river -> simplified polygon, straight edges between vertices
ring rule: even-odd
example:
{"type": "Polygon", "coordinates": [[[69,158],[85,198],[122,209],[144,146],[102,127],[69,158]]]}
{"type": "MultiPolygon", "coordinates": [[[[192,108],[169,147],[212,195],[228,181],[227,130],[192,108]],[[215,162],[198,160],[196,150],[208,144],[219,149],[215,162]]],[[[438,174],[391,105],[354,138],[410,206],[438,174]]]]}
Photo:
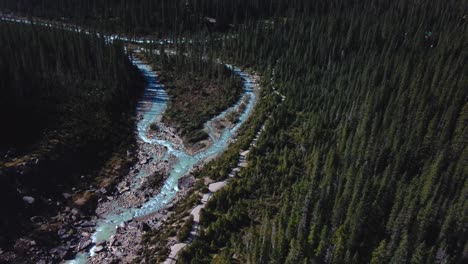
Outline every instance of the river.
{"type": "MultiPolygon", "coordinates": [[[[151,124],[161,119],[167,107],[167,102],[168,98],[163,86],[158,83],[157,77],[150,67],[137,58],[132,58],[134,64],[141,72],[145,77],[147,83],[144,94],[137,110],[142,116],[137,125],[137,134],[140,140],[148,144],[164,146],[168,150],[166,155],[172,155],[176,157],[176,161],[173,165],[169,175],[157,195],[151,198],[140,207],[134,208],[126,208],[117,206],[103,218],[97,221],[96,230],[92,236],[93,243],[96,243],[107,240],[116,232],[116,228],[120,223],[128,221],[136,217],[141,217],[159,211],[169,204],[174,198],[178,191],[178,180],[189,172],[197,165],[207,160],[220,154],[226,149],[236,133],[241,126],[247,119],[251,113],[257,99],[257,95],[253,90],[252,82],[245,73],[238,68],[231,65],[225,65],[243,79],[244,89],[243,94],[236,104],[227,109],[206,123],[205,128],[209,133],[212,143],[209,147],[197,153],[190,155],[183,146],[172,141],[158,138],[154,138],[148,135],[151,124]],[[247,102],[244,112],[240,115],[239,120],[231,129],[225,128],[219,137],[214,136],[213,121],[225,116],[227,112],[237,108],[243,100],[247,102]]],[[[78,254],[76,258],[69,263],[87,263],[88,256],[94,256],[94,246],[89,252],[78,254]]],[[[148,177],[150,172],[148,170],[142,169],[137,177],[148,177]]],[[[154,158],[150,162],[144,166],[151,166],[151,163],[164,162],[161,158],[154,158]]],[[[132,189],[138,187],[136,180],[131,186],[132,189]]]]}
{"type": "MultiPolygon", "coordinates": [[[[164,162],[170,154],[177,159],[172,165],[170,172],[158,194],[152,197],[141,206],[129,208],[116,205],[105,216],[98,220],[95,231],[92,235],[93,244],[107,240],[116,233],[116,228],[120,223],[151,214],[165,208],[175,197],[178,191],[178,180],[188,173],[196,166],[220,154],[226,149],[241,126],[249,117],[257,100],[257,96],[253,89],[253,84],[248,75],[235,66],[225,64],[226,67],[242,78],[244,87],[243,94],[235,104],[210,120],[204,125],[213,143],[205,149],[194,154],[189,154],[181,144],[167,139],[157,138],[149,136],[150,125],[160,120],[166,109],[168,98],[163,86],[159,84],[156,75],[149,66],[137,58],[132,56],[132,61],[146,79],[146,85],[144,93],[137,107],[137,114],[143,117],[138,121],[136,129],[138,137],[144,143],[156,146],[164,146],[167,151],[165,156],[159,158],[155,157],[145,164],[138,175],[134,178],[130,188],[134,190],[139,187],[138,180],[148,176],[152,173],[150,169],[154,163],[164,162]],[[213,125],[215,120],[222,118],[230,111],[237,109],[243,101],[247,103],[236,124],[230,128],[225,128],[219,136],[215,136],[213,125]]],[[[59,23],[37,21],[33,23],[43,26],[78,32],[84,34],[95,34],[105,39],[107,43],[117,40],[136,44],[149,43],[172,44],[173,40],[160,40],[140,38],[132,38],[124,36],[107,34],[101,34],[83,29],[74,25],[70,25],[59,23]]],[[[88,262],[88,258],[94,255],[95,245],[90,251],[78,254],[74,260],[67,262],[75,264],[88,262]]],[[[1,14],[0,19],[9,22],[31,24],[30,20],[22,18],[10,17],[1,14]]]]}

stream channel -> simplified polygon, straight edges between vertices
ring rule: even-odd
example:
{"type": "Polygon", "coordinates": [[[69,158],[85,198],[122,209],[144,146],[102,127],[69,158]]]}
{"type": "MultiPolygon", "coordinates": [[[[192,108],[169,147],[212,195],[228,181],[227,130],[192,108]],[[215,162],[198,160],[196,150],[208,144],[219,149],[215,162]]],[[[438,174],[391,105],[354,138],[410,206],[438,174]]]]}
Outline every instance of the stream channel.
{"type": "MultiPolygon", "coordinates": [[[[165,208],[175,198],[178,191],[178,181],[196,166],[220,154],[225,151],[241,126],[249,117],[257,100],[257,96],[253,89],[252,81],[248,75],[235,66],[225,64],[226,67],[242,78],[244,91],[240,99],[232,106],[205,123],[205,128],[213,143],[207,148],[192,155],[188,153],[181,144],[167,140],[149,136],[150,124],[160,121],[167,107],[168,97],[163,86],[158,81],[157,76],[150,66],[133,56],[132,61],[144,76],[146,80],[146,85],[144,93],[137,106],[137,115],[143,117],[138,121],[136,129],[138,138],[146,144],[165,147],[167,151],[163,157],[155,157],[145,164],[134,179],[129,189],[133,190],[139,188],[141,179],[149,176],[155,172],[150,170],[156,163],[168,161],[169,156],[175,157],[176,161],[172,165],[169,175],[157,195],[153,196],[140,207],[127,208],[116,204],[105,216],[98,220],[95,231],[92,236],[92,242],[95,244],[102,241],[106,241],[116,233],[116,228],[120,223],[125,222],[157,212],[165,208]],[[243,101],[247,102],[245,109],[234,126],[223,130],[220,136],[216,137],[213,126],[215,121],[224,117],[229,112],[238,108],[243,101]]],[[[102,37],[108,42],[116,40],[137,44],[148,43],[172,43],[172,40],[156,40],[140,38],[130,38],[125,36],[101,34],[82,29],[76,26],[58,23],[38,22],[33,23],[43,26],[57,28],[87,34],[95,34],[102,37]]],[[[81,253],[67,263],[74,264],[87,263],[89,257],[94,255],[95,245],[89,252],[81,253]]],[[[11,17],[1,15],[0,20],[17,23],[32,24],[28,19],[11,17]]]]}
{"type": "MultiPolygon", "coordinates": [[[[163,86],[158,83],[157,76],[148,65],[136,58],[132,58],[134,64],[141,72],[145,77],[147,83],[145,89],[143,96],[140,101],[137,108],[137,113],[142,116],[137,125],[137,135],[140,140],[148,144],[163,146],[167,149],[166,155],[162,158],[155,157],[148,163],[143,166],[151,167],[153,163],[163,162],[170,155],[177,157],[175,162],[174,162],[169,175],[165,181],[158,194],[152,197],[140,207],[136,208],[125,208],[120,206],[116,206],[104,217],[98,220],[95,231],[92,236],[93,243],[96,243],[107,240],[116,233],[116,228],[120,223],[125,222],[137,217],[142,217],[158,211],[164,208],[173,200],[179,190],[178,187],[178,180],[189,172],[196,166],[220,154],[226,149],[236,133],[241,126],[247,119],[253,110],[257,97],[252,88],[252,82],[245,73],[238,68],[231,65],[226,65],[229,69],[242,78],[244,89],[241,98],[232,106],[210,120],[205,124],[205,128],[208,132],[211,139],[212,143],[209,147],[197,153],[190,155],[180,144],[167,140],[156,138],[149,136],[150,125],[155,122],[160,121],[167,107],[168,98],[163,86]],[[225,128],[219,137],[215,137],[213,127],[214,121],[224,117],[228,112],[238,108],[242,101],[247,101],[246,108],[240,116],[238,121],[232,128],[225,128]]],[[[95,247],[92,247],[90,251],[78,254],[75,259],[69,262],[75,264],[87,263],[88,256],[93,256],[95,247]]],[[[152,173],[148,170],[142,169],[134,180],[130,188],[138,188],[138,178],[147,177],[152,173]]]]}

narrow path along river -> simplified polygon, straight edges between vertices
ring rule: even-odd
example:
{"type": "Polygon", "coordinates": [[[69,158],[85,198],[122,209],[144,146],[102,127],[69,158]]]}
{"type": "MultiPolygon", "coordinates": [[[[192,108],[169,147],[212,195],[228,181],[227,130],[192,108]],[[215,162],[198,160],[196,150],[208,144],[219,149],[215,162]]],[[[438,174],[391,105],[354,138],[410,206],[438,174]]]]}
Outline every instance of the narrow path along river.
{"type": "MultiPolygon", "coordinates": [[[[228,179],[222,181],[209,184],[209,192],[204,194],[201,198],[200,203],[198,204],[190,210],[190,213],[193,217],[193,221],[192,226],[189,237],[185,241],[173,244],[170,248],[169,254],[163,263],[164,264],[175,264],[177,261],[179,252],[184,249],[187,245],[191,244],[199,233],[200,225],[199,226],[200,219],[200,215],[201,209],[205,208],[206,205],[214,193],[220,190],[226,186],[232,178],[236,176],[240,172],[242,168],[247,166],[247,156],[250,151],[256,146],[258,140],[262,134],[265,130],[267,121],[273,117],[270,113],[267,120],[264,121],[263,124],[257,132],[255,136],[252,140],[247,150],[241,150],[238,162],[236,167],[232,168],[228,179]]],[[[273,92],[281,98],[281,105],[285,100],[285,96],[278,92],[274,84],[275,70],[273,69],[271,78],[270,82],[273,92]]],[[[275,106],[278,107],[279,105],[275,106]]]]}
{"type": "MultiPolygon", "coordinates": [[[[137,111],[141,117],[137,125],[137,134],[140,140],[146,144],[162,147],[167,151],[162,157],[158,156],[153,157],[149,163],[145,164],[129,188],[138,188],[140,179],[148,176],[152,173],[151,169],[155,163],[165,162],[171,156],[173,160],[169,175],[158,193],[140,206],[128,208],[116,205],[101,219],[96,223],[96,230],[92,236],[93,243],[97,244],[108,239],[116,233],[117,226],[135,218],[142,217],[156,212],[162,209],[172,201],[178,192],[178,180],[191,171],[194,167],[211,158],[221,153],[226,149],[238,130],[251,113],[257,99],[257,95],[253,90],[252,82],[246,73],[231,65],[225,65],[244,80],[244,92],[238,102],[206,123],[204,128],[209,132],[212,143],[209,147],[191,156],[185,149],[181,142],[170,138],[164,138],[152,137],[149,132],[151,123],[159,122],[167,106],[167,96],[162,85],[158,84],[157,77],[150,67],[137,58],[133,58],[133,62],[146,78],[147,84],[144,95],[139,104],[137,111]],[[247,102],[244,112],[240,115],[239,120],[232,128],[225,128],[219,137],[214,135],[213,122],[218,119],[222,118],[230,111],[237,108],[243,100],[247,102]]],[[[79,254],[72,263],[86,263],[89,256],[96,255],[96,245],[89,252],[79,254]]]]}

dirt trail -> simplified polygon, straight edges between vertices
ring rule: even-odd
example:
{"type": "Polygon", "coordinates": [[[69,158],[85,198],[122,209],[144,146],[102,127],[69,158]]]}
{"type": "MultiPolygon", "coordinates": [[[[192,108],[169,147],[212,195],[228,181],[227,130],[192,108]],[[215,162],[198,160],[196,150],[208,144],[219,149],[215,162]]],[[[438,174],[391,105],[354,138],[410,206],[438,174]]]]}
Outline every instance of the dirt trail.
{"type": "MultiPolygon", "coordinates": [[[[163,263],[166,264],[175,264],[177,261],[178,255],[181,250],[192,242],[198,234],[199,228],[200,212],[202,208],[204,208],[214,193],[220,190],[226,186],[232,178],[233,178],[240,172],[242,168],[246,167],[248,163],[247,157],[250,151],[255,147],[258,140],[261,135],[265,129],[265,123],[271,118],[271,114],[263,124],[262,127],[258,130],[254,138],[251,142],[248,149],[240,151],[239,155],[239,159],[237,165],[233,168],[229,174],[229,178],[223,181],[216,182],[210,183],[208,188],[209,192],[203,195],[201,199],[201,204],[198,205],[192,208],[190,213],[194,219],[191,232],[189,237],[182,243],[177,243],[171,246],[170,253],[166,259],[163,263]]],[[[272,85],[274,93],[281,97],[281,100],[283,103],[286,97],[277,91],[275,87],[272,85]]],[[[273,85],[274,79],[272,77],[270,81],[273,85]]],[[[256,82],[255,84],[257,87],[258,85],[256,82]]],[[[258,77],[255,78],[257,81],[258,77]]],[[[274,77],[274,71],[273,74],[274,77]]]]}

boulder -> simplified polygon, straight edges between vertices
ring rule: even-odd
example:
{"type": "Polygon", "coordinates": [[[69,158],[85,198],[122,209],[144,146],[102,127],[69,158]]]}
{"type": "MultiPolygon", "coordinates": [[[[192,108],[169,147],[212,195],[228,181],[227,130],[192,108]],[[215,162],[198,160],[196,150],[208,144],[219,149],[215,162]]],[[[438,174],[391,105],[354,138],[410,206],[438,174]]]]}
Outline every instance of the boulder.
{"type": "Polygon", "coordinates": [[[78,251],[84,251],[88,249],[92,243],[92,241],[90,240],[85,240],[87,241],[83,241],[79,243],[78,247],[78,251]]]}
{"type": "Polygon", "coordinates": [[[85,221],[79,225],[82,227],[95,227],[95,223],[94,223],[90,221],[85,221]]]}
{"type": "Polygon", "coordinates": [[[58,232],[59,237],[63,240],[67,240],[75,233],[74,229],[67,229],[69,230],[64,229],[60,229],[58,232]]]}
{"type": "Polygon", "coordinates": [[[50,251],[51,254],[54,255],[58,256],[61,260],[68,259],[71,257],[71,251],[69,247],[63,246],[62,247],[58,247],[51,250],[50,251]]]}
{"type": "Polygon", "coordinates": [[[70,209],[72,210],[70,211],[72,215],[79,215],[79,210],[76,208],[72,208],[74,209],[70,209]]]}
{"type": "Polygon", "coordinates": [[[112,246],[120,246],[121,244],[116,238],[114,234],[109,240],[109,244],[112,246]]]}
{"type": "Polygon", "coordinates": [[[30,196],[23,196],[22,198],[25,203],[29,204],[33,204],[35,202],[35,198],[34,198],[30,196]]]}
{"type": "Polygon", "coordinates": [[[96,242],[96,244],[94,245],[99,246],[105,246],[106,242],[105,240],[103,240],[96,242]]]}
{"type": "Polygon", "coordinates": [[[104,245],[98,245],[100,246],[96,246],[94,249],[95,254],[96,253],[100,253],[104,251],[105,249],[104,245]]]}
{"type": "Polygon", "coordinates": [[[67,233],[67,230],[64,228],[60,228],[57,232],[58,235],[61,236],[62,236],[67,233]]]}
{"type": "Polygon", "coordinates": [[[121,194],[126,192],[130,190],[130,188],[129,187],[125,187],[119,190],[119,194],[121,194]]]}

